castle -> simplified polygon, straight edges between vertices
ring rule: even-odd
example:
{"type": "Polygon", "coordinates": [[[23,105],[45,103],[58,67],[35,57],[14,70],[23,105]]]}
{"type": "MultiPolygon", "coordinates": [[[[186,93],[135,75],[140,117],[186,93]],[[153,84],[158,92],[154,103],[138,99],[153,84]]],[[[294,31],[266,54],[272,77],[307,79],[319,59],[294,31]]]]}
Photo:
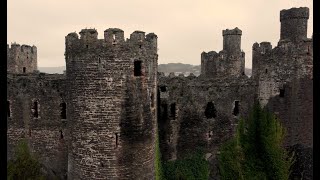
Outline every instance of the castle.
{"type": "Polygon", "coordinates": [[[79,33],[70,33],[65,38],[66,74],[47,74],[37,72],[37,50],[35,46],[13,44],[7,48],[8,73],[7,78],[8,90],[7,110],[8,132],[8,159],[12,158],[14,148],[20,138],[26,138],[32,151],[38,155],[49,177],[57,177],[64,179],[155,179],[155,142],[158,133],[161,152],[165,161],[179,159],[198,148],[203,148],[210,165],[210,179],[216,179],[218,175],[217,160],[220,145],[233,136],[239,118],[247,116],[251,107],[256,100],[276,114],[287,129],[285,147],[296,150],[298,158],[292,176],[304,179],[312,179],[313,123],[313,76],[313,39],[307,38],[307,23],[309,16],[309,8],[294,8],[280,11],[281,31],[280,40],[275,48],[268,42],[255,43],[252,48],[253,52],[253,75],[249,78],[244,73],[245,53],[241,51],[241,38],[242,32],[239,28],[223,30],[223,50],[219,52],[212,51],[201,53],[201,75],[197,77],[191,74],[187,77],[183,75],[175,76],[173,72],[168,76],[157,72],[158,57],[157,50],[157,35],[140,31],[133,32],[128,39],[124,40],[124,33],[121,29],[111,28],[104,31],[104,39],[97,39],[98,33],[96,29],[84,29],[79,33]]]}

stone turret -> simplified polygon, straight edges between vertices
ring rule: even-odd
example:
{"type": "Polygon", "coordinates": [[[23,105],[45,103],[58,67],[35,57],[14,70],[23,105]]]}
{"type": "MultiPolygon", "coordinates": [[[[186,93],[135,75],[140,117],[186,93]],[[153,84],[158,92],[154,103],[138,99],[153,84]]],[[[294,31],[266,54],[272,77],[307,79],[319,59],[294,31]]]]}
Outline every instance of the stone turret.
{"type": "Polygon", "coordinates": [[[31,73],[32,73],[37,70],[37,48],[36,46],[24,45],[20,46],[19,44],[14,43],[12,44],[11,45],[11,49],[8,44],[7,47],[7,69],[8,73],[20,74],[31,73]]]}
{"type": "Polygon", "coordinates": [[[305,7],[301,7],[299,8],[293,8],[286,10],[282,10],[280,13],[281,30],[280,39],[281,40],[299,41],[303,40],[307,38],[307,27],[309,16],[309,8],[305,7]]]}
{"type": "Polygon", "coordinates": [[[241,52],[241,39],[242,31],[237,27],[234,29],[228,30],[230,29],[223,30],[222,35],[223,33],[223,50],[227,52],[227,53],[231,55],[236,54],[241,52]]]}
{"type": "Polygon", "coordinates": [[[110,28],[104,31],[104,39],[97,39],[98,32],[93,29],[85,29],[80,32],[80,40],[76,34],[71,33],[66,36],[66,72],[68,85],[67,90],[68,115],[70,135],[72,140],[69,145],[69,160],[68,179],[127,179],[155,179],[154,159],[156,118],[157,57],[156,34],[145,35],[139,31],[133,32],[128,40],[124,41],[123,30],[116,28],[110,28]]]}

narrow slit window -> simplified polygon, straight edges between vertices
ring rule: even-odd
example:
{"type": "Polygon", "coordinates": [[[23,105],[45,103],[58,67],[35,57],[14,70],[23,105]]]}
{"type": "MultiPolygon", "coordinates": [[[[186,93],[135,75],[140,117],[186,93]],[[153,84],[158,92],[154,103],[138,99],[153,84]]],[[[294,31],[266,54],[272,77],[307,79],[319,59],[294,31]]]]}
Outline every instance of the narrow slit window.
{"type": "Polygon", "coordinates": [[[142,66],[141,68],[142,62],[140,61],[135,61],[134,64],[134,76],[141,76],[142,74],[141,69],[142,71],[142,66]]]}
{"type": "Polygon", "coordinates": [[[267,74],[268,73],[268,69],[265,69],[265,73],[267,74]]]}
{"type": "Polygon", "coordinates": [[[280,94],[279,95],[280,97],[284,97],[285,91],[284,89],[280,89],[280,94]]]}
{"type": "Polygon", "coordinates": [[[60,139],[63,139],[64,138],[63,131],[62,130],[58,131],[60,132],[60,139]]]}
{"type": "Polygon", "coordinates": [[[33,111],[33,116],[34,118],[38,118],[39,114],[38,109],[38,103],[39,102],[35,101],[33,103],[33,109],[32,107],[33,111]]]}
{"type": "Polygon", "coordinates": [[[98,61],[100,65],[101,63],[101,58],[98,58],[98,61]]]}
{"type": "Polygon", "coordinates": [[[151,97],[151,107],[154,107],[154,94],[152,92],[150,99],[151,97]]]}
{"type": "Polygon", "coordinates": [[[310,46],[308,46],[308,54],[310,54],[310,46]]]}
{"type": "Polygon", "coordinates": [[[176,103],[172,103],[170,106],[170,110],[172,118],[175,119],[176,113],[176,103]]]}
{"type": "Polygon", "coordinates": [[[233,115],[238,116],[239,112],[239,101],[235,101],[234,104],[233,115]]]}
{"type": "Polygon", "coordinates": [[[66,103],[64,102],[63,101],[60,105],[61,110],[60,115],[61,119],[66,119],[67,118],[66,115],[66,103]]]}
{"type": "Polygon", "coordinates": [[[118,133],[115,133],[116,142],[115,143],[115,148],[119,147],[118,146],[119,141],[118,143],[119,140],[118,133]]]}
{"type": "Polygon", "coordinates": [[[113,39],[114,42],[116,37],[114,33],[112,37],[113,39]]]}
{"type": "Polygon", "coordinates": [[[208,102],[205,110],[205,115],[207,119],[214,118],[216,118],[216,115],[217,111],[215,107],[213,102],[208,102]]]}
{"type": "Polygon", "coordinates": [[[10,101],[7,101],[7,117],[11,117],[11,112],[10,101]]]}
{"type": "Polygon", "coordinates": [[[23,67],[23,73],[26,73],[26,67],[23,67]]]}

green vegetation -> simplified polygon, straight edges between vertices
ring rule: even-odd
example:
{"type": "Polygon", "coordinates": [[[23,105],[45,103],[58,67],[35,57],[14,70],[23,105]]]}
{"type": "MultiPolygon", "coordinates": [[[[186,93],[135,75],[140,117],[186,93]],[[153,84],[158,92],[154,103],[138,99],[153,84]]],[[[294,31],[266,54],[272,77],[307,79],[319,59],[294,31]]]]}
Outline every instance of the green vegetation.
{"type": "Polygon", "coordinates": [[[274,115],[267,111],[261,108],[260,104],[255,104],[249,118],[245,120],[241,119],[238,126],[236,136],[221,147],[219,157],[218,155],[220,175],[222,179],[233,179],[246,180],[257,179],[262,180],[266,179],[275,180],[287,180],[289,177],[290,171],[289,169],[293,162],[293,158],[289,157],[285,149],[281,146],[284,138],[285,133],[284,129],[274,115]]]}
{"type": "Polygon", "coordinates": [[[167,162],[163,164],[164,179],[169,180],[207,180],[209,177],[209,166],[208,162],[204,159],[204,155],[199,150],[197,153],[191,154],[186,157],[186,158],[173,161],[167,162]]]}
{"type": "Polygon", "coordinates": [[[14,159],[13,160],[8,162],[7,173],[7,179],[10,180],[17,180],[15,179],[24,180],[40,180],[45,179],[43,175],[41,174],[40,170],[41,166],[38,160],[30,154],[30,151],[28,147],[27,141],[23,138],[18,144],[16,148],[15,155],[16,155],[14,159]]]}
{"type": "Polygon", "coordinates": [[[163,176],[162,164],[161,159],[161,154],[159,144],[159,138],[157,133],[156,138],[156,147],[155,152],[156,150],[155,164],[156,176],[156,180],[162,180],[164,179],[163,176]]]}

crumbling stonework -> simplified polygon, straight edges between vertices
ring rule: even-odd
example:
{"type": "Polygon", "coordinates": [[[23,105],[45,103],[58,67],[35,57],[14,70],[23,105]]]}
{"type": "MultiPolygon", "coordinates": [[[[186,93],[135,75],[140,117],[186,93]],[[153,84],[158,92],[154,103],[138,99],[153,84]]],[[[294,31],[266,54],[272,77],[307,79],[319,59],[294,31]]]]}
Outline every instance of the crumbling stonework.
{"type": "Polygon", "coordinates": [[[68,178],[73,179],[154,179],[154,165],[155,133],[156,123],[156,113],[154,104],[156,104],[157,42],[157,37],[154,33],[146,35],[141,31],[136,31],[124,42],[123,31],[119,29],[107,29],[104,33],[104,39],[97,39],[98,32],[94,29],[83,29],[80,33],[80,39],[76,34],[72,33],[66,36],[66,70],[68,86],[67,91],[67,109],[71,139],[69,143],[68,178]]]}
{"type": "Polygon", "coordinates": [[[37,70],[37,50],[36,46],[23,45],[21,46],[18,44],[14,43],[12,44],[11,45],[11,49],[8,44],[7,47],[7,72],[10,73],[31,73],[36,70],[37,70]]]}
{"type": "Polygon", "coordinates": [[[255,101],[259,100],[262,105],[275,113],[287,130],[284,147],[297,152],[297,159],[291,178],[312,179],[313,123],[313,81],[312,77],[313,63],[313,40],[306,37],[309,8],[293,8],[280,12],[281,28],[281,37],[275,49],[269,42],[254,43],[253,48],[253,62],[252,77],[247,77],[244,73],[245,54],[241,49],[241,39],[242,31],[238,28],[223,31],[223,50],[218,53],[213,51],[201,54],[201,74],[198,78],[192,74],[186,77],[182,74],[176,76],[173,72],[166,76],[162,73],[157,73],[157,36],[152,33],[146,35],[141,31],[134,31],[127,40],[122,29],[111,28],[104,31],[104,39],[98,39],[98,32],[94,29],[84,29],[79,33],[70,33],[65,38],[65,46],[66,73],[59,75],[46,74],[35,71],[37,66],[36,47],[13,45],[8,50],[8,90],[7,120],[8,124],[8,159],[12,158],[14,147],[21,138],[27,138],[31,150],[39,156],[41,162],[51,177],[55,176],[64,179],[155,179],[155,139],[158,129],[160,144],[160,148],[164,161],[179,159],[198,149],[203,150],[210,165],[210,179],[218,179],[217,157],[220,145],[233,136],[240,117],[246,118],[255,101]]]}

